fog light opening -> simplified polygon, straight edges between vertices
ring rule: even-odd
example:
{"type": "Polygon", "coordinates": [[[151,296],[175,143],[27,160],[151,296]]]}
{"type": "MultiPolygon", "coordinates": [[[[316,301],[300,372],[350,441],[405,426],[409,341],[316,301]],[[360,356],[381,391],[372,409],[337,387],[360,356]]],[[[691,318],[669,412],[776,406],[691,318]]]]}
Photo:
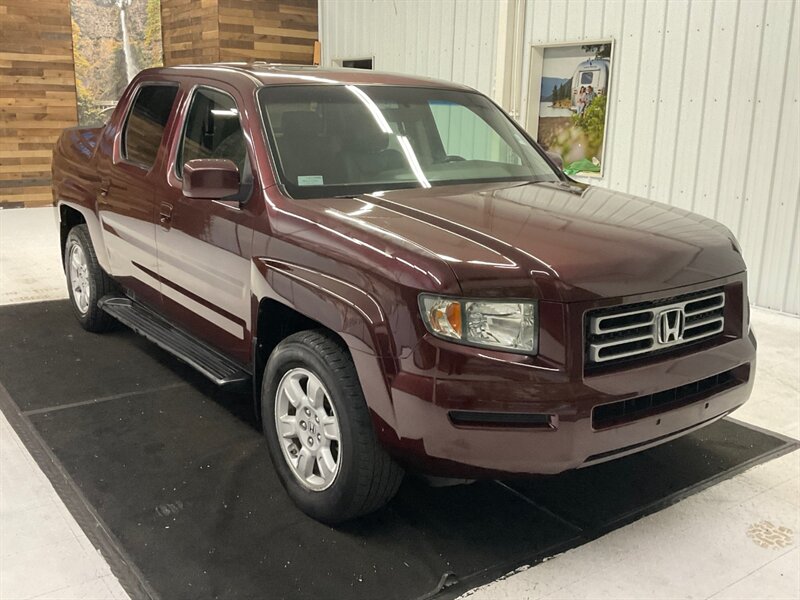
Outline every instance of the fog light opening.
{"type": "Polygon", "coordinates": [[[555,415],[532,413],[514,413],[479,411],[467,411],[455,410],[449,412],[449,417],[452,423],[458,427],[524,428],[545,429],[552,429],[556,427],[555,415]]]}

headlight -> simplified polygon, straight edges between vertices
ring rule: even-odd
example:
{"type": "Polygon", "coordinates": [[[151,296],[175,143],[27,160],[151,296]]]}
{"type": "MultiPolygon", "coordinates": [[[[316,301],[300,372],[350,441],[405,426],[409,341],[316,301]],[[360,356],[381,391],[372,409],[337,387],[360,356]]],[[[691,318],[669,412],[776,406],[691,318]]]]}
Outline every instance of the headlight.
{"type": "Polygon", "coordinates": [[[464,344],[488,347],[528,353],[537,352],[538,333],[537,308],[535,301],[478,300],[451,298],[421,294],[419,300],[421,313],[427,328],[435,336],[464,344]]]}

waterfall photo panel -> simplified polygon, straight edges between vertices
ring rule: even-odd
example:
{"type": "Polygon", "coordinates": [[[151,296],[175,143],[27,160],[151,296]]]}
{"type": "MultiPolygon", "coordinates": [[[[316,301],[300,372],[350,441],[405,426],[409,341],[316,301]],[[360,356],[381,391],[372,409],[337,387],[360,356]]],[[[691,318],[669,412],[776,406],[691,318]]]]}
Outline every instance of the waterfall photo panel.
{"type": "Polygon", "coordinates": [[[130,80],[142,69],[163,65],[160,0],[70,0],[72,32],[78,103],[78,118],[80,126],[98,126],[105,123],[130,80]]]}

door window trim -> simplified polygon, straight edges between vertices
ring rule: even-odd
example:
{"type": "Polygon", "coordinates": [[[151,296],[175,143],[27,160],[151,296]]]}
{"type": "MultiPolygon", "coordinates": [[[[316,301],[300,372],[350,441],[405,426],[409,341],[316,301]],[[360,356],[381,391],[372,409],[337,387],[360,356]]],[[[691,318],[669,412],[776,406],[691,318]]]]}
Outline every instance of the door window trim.
{"type": "MultiPolygon", "coordinates": [[[[197,84],[189,90],[185,113],[174,151],[175,155],[173,173],[177,180],[183,182],[182,172],[183,150],[184,141],[193,102],[197,93],[204,89],[219,93],[230,98],[237,111],[240,128],[244,135],[245,129],[242,122],[242,114],[238,104],[232,94],[214,86],[205,84],[197,84]]],[[[246,160],[252,174],[254,171],[249,149],[245,142],[245,148],[246,160]]],[[[243,135],[245,141],[247,137],[243,135]]]]}
{"type": "Polygon", "coordinates": [[[138,83],[134,92],[131,100],[126,108],[126,112],[120,132],[119,137],[119,162],[127,164],[141,169],[148,173],[150,172],[158,161],[158,156],[162,151],[163,144],[169,122],[174,116],[178,97],[180,90],[180,83],[171,81],[153,81],[145,80],[138,83]],[[162,134],[162,138],[156,153],[156,156],[152,164],[148,165],[137,161],[131,160],[127,157],[127,146],[126,142],[127,126],[137,100],[144,87],[167,86],[176,88],[176,93],[171,106],[169,115],[162,134]]]}

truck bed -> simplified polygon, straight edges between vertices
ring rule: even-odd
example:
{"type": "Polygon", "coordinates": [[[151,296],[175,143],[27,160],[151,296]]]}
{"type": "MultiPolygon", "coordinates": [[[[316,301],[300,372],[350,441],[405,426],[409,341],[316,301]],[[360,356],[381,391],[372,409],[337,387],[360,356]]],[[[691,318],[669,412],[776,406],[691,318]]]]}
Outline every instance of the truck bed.
{"type": "Polygon", "coordinates": [[[105,127],[74,127],[63,130],[53,150],[52,177],[53,201],[65,200],[83,203],[89,198],[94,198],[99,181],[99,177],[95,165],[95,155],[105,127]]]}

